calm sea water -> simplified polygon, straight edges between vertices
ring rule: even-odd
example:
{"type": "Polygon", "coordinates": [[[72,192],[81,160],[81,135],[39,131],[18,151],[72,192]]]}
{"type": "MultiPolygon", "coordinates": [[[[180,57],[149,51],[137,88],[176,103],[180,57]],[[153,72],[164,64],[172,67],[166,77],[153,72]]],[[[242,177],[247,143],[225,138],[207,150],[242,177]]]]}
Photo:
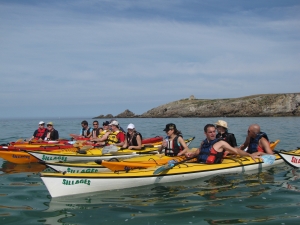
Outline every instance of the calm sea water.
{"type": "MultiPolygon", "coordinates": [[[[0,157],[0,224],[103,224],[195,224],[300,224],[300,170],[293,169],[284,163],[280,165],[259,173],[219,175],[187,182],[154,185],[136,188],[108,191],[91,194],[85,196],[51,199],[49,193],[39,177],[38,173],[46,168],[38,164],[18,165],[4,161],[0,157]]],[[[238,144],[242,144],[245,138],[248,125],[255,123],[260,124],[263,131],[267,133],[272,141],[280,139],[277,149],[291,150],[300,146],[300,137],[299,132],[300,118],[291,117],[279,118],[188,118],[166,119],[118,119],[123,129],[131,122],[135,124],[137,129],[146,137],[166,134],[162,131],[166,123],[173,122],[183,132],[184,138],[196,137],[190,147],[197,147],[204,137],[203,132],[204,124],[213,123],[220,119],[226,120],[229,125],[230,131],[236,135],[238,144]]],[[[31,137],[40,120],[53,122],[55,127],[59,132],[61,138],[69,138],[70,133],[79,133],[80,123],[84,118],[39,118],[35,119],[0,119],[0,143],[5,143],[19,139],[31,137]]],[[[89,124],[92,124],[93,119],[88,119],[89,124]]]]}

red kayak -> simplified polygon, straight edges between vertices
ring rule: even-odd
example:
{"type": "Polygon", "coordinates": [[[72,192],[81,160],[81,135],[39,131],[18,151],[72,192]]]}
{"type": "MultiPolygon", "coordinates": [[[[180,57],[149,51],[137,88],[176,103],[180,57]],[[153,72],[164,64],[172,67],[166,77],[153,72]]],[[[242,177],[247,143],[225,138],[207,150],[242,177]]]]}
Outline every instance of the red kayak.
{"type": "MultiPolygon", "coordinates": [[[[153,143],[160,142],[164,139],[163,138],[162,136],[158,136],[154,137],[148,138],[142,140],[142,144],[149,144],[153,143]]],[[[73,140],[90,140],[90,138],[86,138],[80,135],[74,134],[70,134],[71,137],[75,139],[73,140]]]]}
{"type": "Polygon", "coordinates": [[[38,151],[46,151],[63,150],[70,150],[75,151],[79,149],[77,148],[72,145],[60,145],[58,146],[41,146],[37,147],[21,146],[0,146],[0,151],[21,151],[25,150],[38,151]]]}

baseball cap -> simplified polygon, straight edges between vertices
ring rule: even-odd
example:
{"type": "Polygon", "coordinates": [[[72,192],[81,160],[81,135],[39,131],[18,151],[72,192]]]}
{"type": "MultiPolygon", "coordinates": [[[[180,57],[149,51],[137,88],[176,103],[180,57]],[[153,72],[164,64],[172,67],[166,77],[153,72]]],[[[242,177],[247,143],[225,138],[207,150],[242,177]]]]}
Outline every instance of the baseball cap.
{"type": "Polygon", "coordinates": [[[131,123],[129,125],[128,123],[127,129],[134,129],[135,127],[135,125],[131,123]]]}
{"type": "Polygon", "coordinates": [[[103,121],[103,126],[106,126],[110,124],[109,121],[105,121],[104,123],[103,121]]]}
{"type": "Polygon", "coordinates": [[[118,121],[115,120],[113,121],[108,125],[113,125],[118,126],[119,125],[118,121]]]}
{"type": "Polygon", "coordinates": [[[53,122],[48,122],[47,125],[52,125],[53,127],[53,122]]]}
{"type": "Polygon", "coordinates": [[[46,123],[44,121],[40,121],[39,124],[39,125],[44,124],[46,123]]]}
{"type": "Polygon", "coordinates": [[[168,124],[167,124],[165,129],[162,131],[167,131],[172,129],[176,129],[176,125],[174,123],[170,123],[168,124]]]}

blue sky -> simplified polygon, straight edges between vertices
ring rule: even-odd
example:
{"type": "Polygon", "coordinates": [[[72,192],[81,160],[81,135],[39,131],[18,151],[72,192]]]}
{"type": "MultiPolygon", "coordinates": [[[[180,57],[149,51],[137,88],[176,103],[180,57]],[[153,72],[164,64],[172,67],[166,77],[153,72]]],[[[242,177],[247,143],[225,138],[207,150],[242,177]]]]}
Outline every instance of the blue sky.
{"type": "Polygon", "coordinates": [[[142,1],[128,0],[77,0],[27,1],[0,0],[0,71],[1,75],[0,92],[1,118],[24,117],[91,117],[109,113],[116,115],[128,109],[137,114],[141,114],[162,104],[194,96],[201,99],[230,98],[269,93],[290,93],[299,92],[300,70],[300,1],[253,0],[249,1],[237,0],[233,1],[215,0],[171,0],[167,1],[155,0],[142,1]]]}

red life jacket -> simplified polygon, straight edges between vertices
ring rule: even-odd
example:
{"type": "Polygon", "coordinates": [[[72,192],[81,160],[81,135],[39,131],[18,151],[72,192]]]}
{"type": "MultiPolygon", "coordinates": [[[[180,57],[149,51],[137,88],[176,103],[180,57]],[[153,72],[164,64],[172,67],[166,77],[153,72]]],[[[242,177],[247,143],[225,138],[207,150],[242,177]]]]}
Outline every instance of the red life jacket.
{"type": "Polygon", "coordinates": [[[37,134],[35,135],[35,139],[39,139],[43,137],[45,133],[46,129],[47,128],[40,129],[40,127],[37,131],[37,134]]]}

